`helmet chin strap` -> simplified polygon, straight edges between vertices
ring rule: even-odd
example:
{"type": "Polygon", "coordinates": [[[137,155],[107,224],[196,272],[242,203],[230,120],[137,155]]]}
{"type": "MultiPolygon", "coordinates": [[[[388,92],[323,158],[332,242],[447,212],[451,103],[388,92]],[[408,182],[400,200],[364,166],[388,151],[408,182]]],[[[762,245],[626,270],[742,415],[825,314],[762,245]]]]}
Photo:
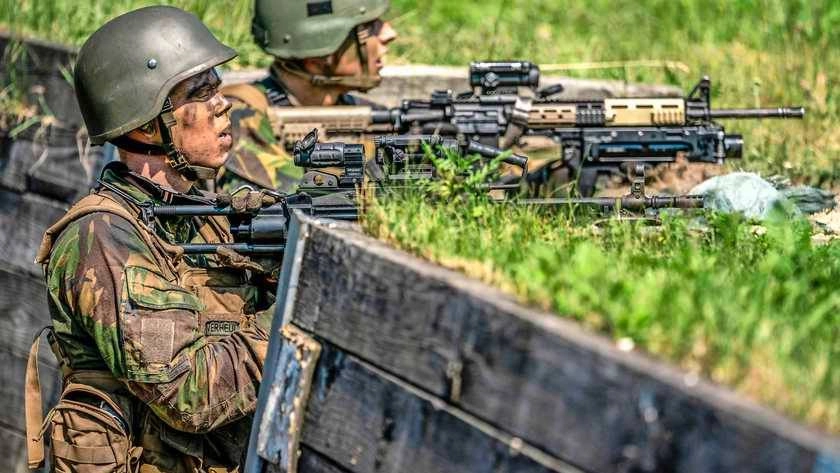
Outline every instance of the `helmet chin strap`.
{"type": "MultiPolygon", "coordinates": [[[[358,58],[362,67],[362,74],[353,76],[337,76],[330,73],[325,75],[308,73],[297,67],[293,67],[284,61],[275,61],[280,69],[288,73],[308,80],[312,85],[320,87],[325,86],[340,86],[359,91],[365,92],[377,86],[381,83],[381,78],[370,73],[368,61],[367,46],[367,42],[370,38],[370,34],[367,28],[362,25],[357,25],[354,30],[354,37],[358,58]]],[[[337,52],[337,56],[341,55],[346,48],[342,48],[337,52]]]]}
{"type": "Polygon", "coordinates": [[[171,100],[167,97],[162,108],[161,113],[158,117],[159,126],[162,140],[162,148],[166,156],[166,161],[168,165],[177,171],[187,179],[193,181],[210,179],[214,179],[217,173],[217,169],[201,166],[197,166],[190,164],[184,155],[176,148],[172,139],[171,128],[176,125],[176,120],[174,116],[171,100]]]}

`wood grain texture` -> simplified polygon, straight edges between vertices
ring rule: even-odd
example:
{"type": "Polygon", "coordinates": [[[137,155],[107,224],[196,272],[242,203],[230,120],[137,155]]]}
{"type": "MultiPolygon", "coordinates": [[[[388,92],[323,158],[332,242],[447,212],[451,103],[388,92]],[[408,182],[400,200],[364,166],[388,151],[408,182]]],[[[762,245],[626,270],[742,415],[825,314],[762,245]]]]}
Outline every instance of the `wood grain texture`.
{"type": "Polygon", "coordinates": [[[32,193],[20,194],[13,192],[0,190],[0,259],[3,263],[3,267],[39,279],[43,279],[43,272],[40,265],[35,263],[35,257],[43,235],[46,229],[60,218],[67,211],[68,205],[64,203],[32,193]]]}
{"type": "MultiPolygon", "coordinates": [[[[3,335],[0,339],[0,347],[21,356],[27,356],[35,335],[44,327],[51,323],[47,302],[47,292],[43,281],[0,267],[0,315],[0,331],[3,335]]],[[[54,364],[54,356],[50,354],[41,358],[46,362],[54,364]]]]}
{"type": "Polygon", "coordinates": [[[465,411],[532,444],[554,456],[593,471],[711,471],[810,472],[819,453],[838,456],[840,440],[810,430],[709,383],[689,377],[673,368],[642,355],[618,351],[611,343],[553,315],[525,309],[493,289],[394,250],[351,231],[313,224],[303,259],[292,321],[298,326],[384,370],[461,407],[465,411]]]}
{"type": "Polygon", "coordinates": [[[0,424],[0,471],[12,473],[28,473],[25,443],[25,437],[23,433],[17,430],[8,428],[9,427],[0,424]]]}
{"type": "Polygon", "coordinates": [[[257,452],[261,457],[274,464],[284,465],[288,473],[296,473],[299,456],[299,445],[301,433],[314,373],[322,347],[310,336],[293,325],[289,324],[282,328],[283,343],[275,370],[274,379],[283,381],[271,383],[265,402],[265,409],[269,414],[261,418],[259,423],[260,431],[257,440],[257,452]]]}
{"type": "MultiPolygon", "coordinates": [[[[323,456],[307,447],[303,446],[301,450],[300,458],[298,464],[298,471],[302,473],[349,473],[349,471],[342,468],[323,456]]],[[[286,473],[286,471],[279,466],[271,463],[266,463],[264,473],[286,473]]]]}
{"type": "Polygon", "coordinates": [[[0,187],[20,192],[28,191],[44,195],[70,204],[86,194],[101,169],[104,156],[101,147],[93,148],[83,155],[75,142],[67,144],[53,143],[47,138],[37,141],[20,138],[14,140],[6,139],[0,159],[0,187]]]}
{"type": "Polygon", "coordinates": [[[354,472],[400,472],[427,473],[462,471],[476,473],[577,471],[521,442],[418,390],[342,351],[325,344],[317,367],[304,423],[302,444],[344,469],[354,472]]]}

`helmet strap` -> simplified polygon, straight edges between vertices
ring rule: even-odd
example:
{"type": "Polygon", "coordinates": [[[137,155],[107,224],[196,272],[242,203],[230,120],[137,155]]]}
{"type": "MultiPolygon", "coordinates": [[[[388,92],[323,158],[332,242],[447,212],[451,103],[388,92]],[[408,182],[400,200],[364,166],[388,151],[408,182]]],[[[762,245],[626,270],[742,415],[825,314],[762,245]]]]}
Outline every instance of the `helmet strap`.
{"type": "Polygon", "coordinates": [[[166,161],[168,165],[177,171],[187,179],[192,181],[196,181],[202,179],[214,179],[218,170],[208,167],[191,165],[183,154],[176,148],[172,139],[171,130],[177,123],[174,114],[173,106],[168,96],[165,101],[158,119],[162,142],[162,148],[166,156],[166,161]]]}
{"type": "MultiPolygon", "coordinates": [[[[275,61],[280,70],[307,80],[313,85],[318,87],[329,86],[340,86],[365,92],[379,85],[382,79],[370,74],[368,62],[367,45],[370,35],[368,29],[362,25],[356,25],[353,34],[358,59],[362,67],[362,74],[354,76],[337,76],[333,74],[334,64],[330,64],[328,74],[311,74],[283,60],[275,61]]],[[[349,46],[346,42],[334,55],[339,58],[349,46]]]]}

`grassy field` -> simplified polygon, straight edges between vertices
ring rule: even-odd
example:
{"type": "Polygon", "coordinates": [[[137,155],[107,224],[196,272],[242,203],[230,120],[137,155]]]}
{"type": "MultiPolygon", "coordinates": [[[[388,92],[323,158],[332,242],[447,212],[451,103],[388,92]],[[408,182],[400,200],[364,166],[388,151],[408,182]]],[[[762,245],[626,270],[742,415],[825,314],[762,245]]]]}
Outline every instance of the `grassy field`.
{"type": "MultiPolygon", "coordinates": [[[[840,70],[840,55],[835,52],[840,40],[840,2],[829,0],[651,0],[615,6],[613,1],[498,0],[453,2],[446,0],[395,0],[388,15],[401,35],[391,49],[388,60],[392,63],[406,62],[463,65],[476,58],[526,58],[542,64],[561,64],[600,61],[626,61],[642,59],[672,60],[686,63],[690,72],[647,68],[615,68],[603,70],[560,71],[573,75],[676,84],[688,90],[703,73],[712,76],[717,106],[770,106],[776,104],[800,104],[808,107],[808,118],[805,122],[747,121],[730,124],[747,138],[746,160],[730,165],[770,173],[783,173],[803,182],[839,189],[840,122],[835,71],[840,70]]],[[[197,13],[221,39],[240,51],[240,58],[231,67],[265,66],[269,60],[250,40],[251,1],[220,2],[207,0],[115,0],[83,2],[64,0],[0,0],[0,25],[30,35],[77,45],[107,19],[138,6],[161,3],[172,4],[197,13]]]]}
{"type": "MultiPolygon", "coordinates": [[[[489,205],[477,196],[436,199],[415,193],[379,202],[364,223],[369,232],[409,250],[497,285],[527,302],[576,319],[590,328],[669,359],[830,432],[840,431],[840,243],[813,247],[808,222],[780,220],[758,228],[734,218],[711,216],[708,231],[698,233],[684,218],[667,221],[659,233],[616,221],[594,229],[589,219],[558,213],[489,205]]],[[[840,2],[829,0],[650,0],[639,2],[535,0],[395,0],[389,15],[401,36],[391,48],[388,61],[464,65],[471,59],[524,58],[545,65],[599,61],[668,60],[685,62],[690,72],[658,68],[564,69],[570,75],[676,84],[687,90],[703,73],[713,76],[716,106],[805,105],[809,111],[806,121],[726,122],[731,131],[745,134],[745,159],[729,167],[784,174],[799,182],[840,190],[840,85],[836,71],[840,70],[840,2]]],[[[53,40],[77,44],[106,19],[138,5],[170,2],[198,13],[224,40],[242,52],[234,67],[264,66],[268,59],[249,41],[250,1],[212,2],[207,0],[74,2],[66,0],[0,0],[0,25],[53,40]]]]}

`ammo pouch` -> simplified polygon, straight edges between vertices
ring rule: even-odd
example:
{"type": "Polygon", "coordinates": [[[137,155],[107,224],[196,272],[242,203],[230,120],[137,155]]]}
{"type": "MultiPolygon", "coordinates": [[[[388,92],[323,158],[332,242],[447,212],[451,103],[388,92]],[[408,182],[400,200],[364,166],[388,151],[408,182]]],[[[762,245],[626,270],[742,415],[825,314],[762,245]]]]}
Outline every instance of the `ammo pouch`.
{"type": "MultiPolygon", "coordinates": [[[[142,449],[134,446],[130,424],[125,412],[106,392],[90,385],[76,382],[72,373],[65,381],[65,386],[56,406],[50,410],[45,419],[41,419],[41,396],[37,370],[37,359],[39,336],[34,342],[30,352],[26,378],[26,407],[29,468],[37,468],[44,463],[44,436],[49,431],[51,450],[50,458],[51,471],[62,473],[127,473],[136,471],[142,449]]],[[[86,378],[101,386],[114,385],[118,382],[107,372],[79,372],[86,378]]]]}
{"type": "Polygon", "coordinates": [[[51,455],[53,471],[63,473],[119,473],[135,471],[141,449],[132,445],[131,430],[121,409],[107,394],[93,387],[81,384],[69,383],[64,390],[58,403],[49,413],[41,432],[50,431],[51,455]]]}

